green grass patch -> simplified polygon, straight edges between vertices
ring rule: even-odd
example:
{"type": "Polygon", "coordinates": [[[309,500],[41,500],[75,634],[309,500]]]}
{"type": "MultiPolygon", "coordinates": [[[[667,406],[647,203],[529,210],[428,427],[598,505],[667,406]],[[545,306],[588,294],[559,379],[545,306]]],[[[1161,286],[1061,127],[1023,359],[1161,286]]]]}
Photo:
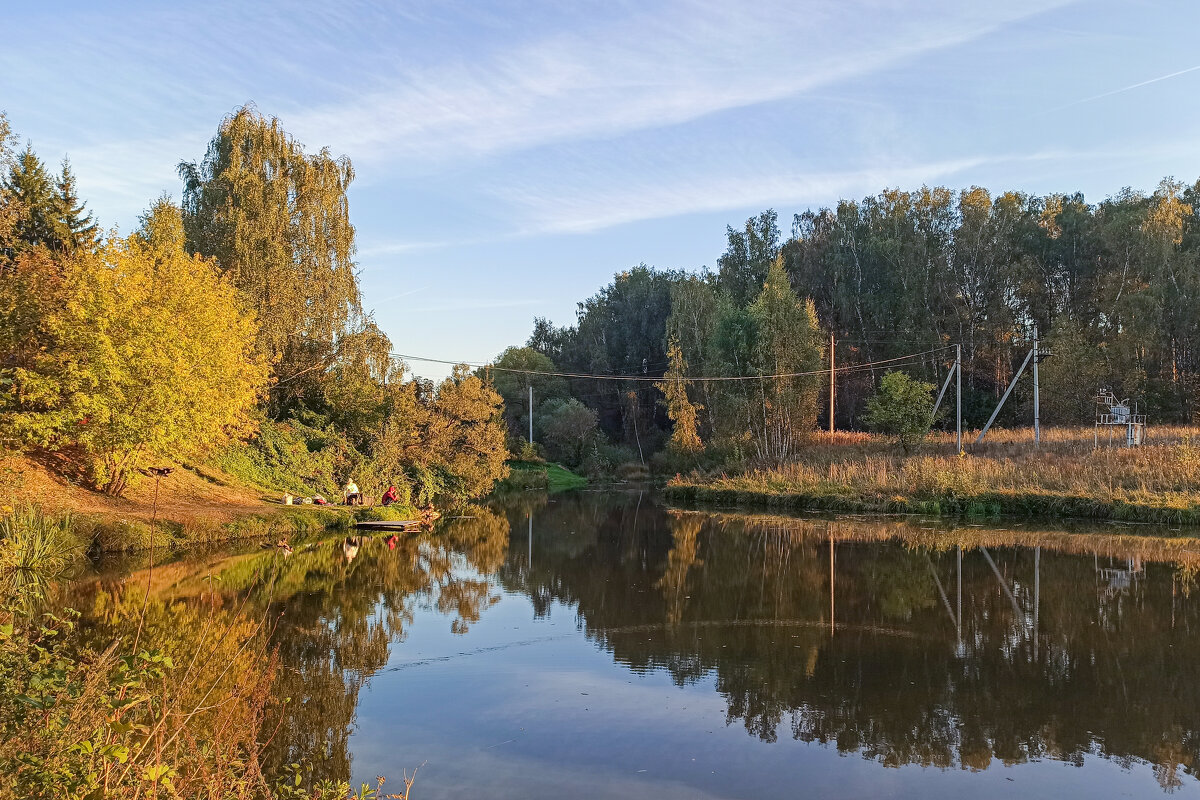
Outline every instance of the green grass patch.
{"type": "Polygon", "coordinates": [[[506,479],[497,484],[494,492],[501,495],[511,492],[534,490],[540,490],[552,493],[582,488],[589,483],[586,478],[572,472],[559,464],[527,461],[509,461],[510,473],[506,479]]]}
{"type": "Polygon", "coordinates": [[[550,463],[545,465],[548,490],[552,493],[581,488],[587,485],[588,481],[585,477],[576,474],[557,464],[550,463]]]}

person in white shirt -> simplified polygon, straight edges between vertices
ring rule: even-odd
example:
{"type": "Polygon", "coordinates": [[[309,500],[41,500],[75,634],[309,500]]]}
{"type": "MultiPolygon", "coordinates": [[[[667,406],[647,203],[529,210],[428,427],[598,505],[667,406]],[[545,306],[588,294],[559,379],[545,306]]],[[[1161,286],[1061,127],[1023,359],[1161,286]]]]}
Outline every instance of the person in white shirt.
{"type": "Polygon", "coordinates": [[[349,479],[343,488],[344,505],[362,505],[362,495],[358,487],[352,479],[349,479]]]}

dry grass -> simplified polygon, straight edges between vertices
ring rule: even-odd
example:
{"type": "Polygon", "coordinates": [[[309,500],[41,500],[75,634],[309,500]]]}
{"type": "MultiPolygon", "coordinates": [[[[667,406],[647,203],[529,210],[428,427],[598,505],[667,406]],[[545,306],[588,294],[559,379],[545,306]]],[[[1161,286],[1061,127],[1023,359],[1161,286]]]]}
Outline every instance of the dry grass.
{"type": "Polygon", "coordinates": [[[953,435],[935,434],[922,452],[905,459],[885,438],[859,433],[820,434],[799,459],[782,466],[754,469],[735,476],[696,476],[672,481],[667,492],[675,499],[789,506],[785,499],[798,506],[875,510],[908,510],[932,513],[1013,513],[1062,516],[1073,515],[1165,522],[1200,523],[1200,427],[1164,427],[1153,429],[1146,445],[1136,448],[1108,447],[1104,436],[1096,449],[1091,428],[1044,429],[1042,445],[1035,449],[1029,430],[994,430],[978,448],[968,443],[965,455],[955,455],[953,435]]]}

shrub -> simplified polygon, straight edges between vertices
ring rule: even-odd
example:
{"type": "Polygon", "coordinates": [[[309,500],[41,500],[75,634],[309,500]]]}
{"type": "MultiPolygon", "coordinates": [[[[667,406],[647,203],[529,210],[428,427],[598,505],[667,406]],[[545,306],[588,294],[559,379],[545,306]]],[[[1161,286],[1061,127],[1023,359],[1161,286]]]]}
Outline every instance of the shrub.
{"type": "Polygon", "coordinates": [[[897,438],[905,453],[909,453],[919,445],[929,433],[933,420],[933,400],[930,394],[935,388],[932,384],[916,381],[903,372],[889,372],[883,377],[879,390],[868,400],[867,409],[864,419],[872,429],[897,438]]]}

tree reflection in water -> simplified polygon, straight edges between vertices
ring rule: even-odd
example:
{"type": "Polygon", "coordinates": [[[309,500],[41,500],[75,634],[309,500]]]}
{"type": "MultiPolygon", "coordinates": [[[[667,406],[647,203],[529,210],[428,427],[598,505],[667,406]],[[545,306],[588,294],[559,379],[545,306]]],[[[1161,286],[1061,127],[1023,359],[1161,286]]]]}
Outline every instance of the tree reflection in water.
{"type": "Polygon", "coordinates": [[[307,757],[324,777],[350,778],[350,735],[363,685],[381,670],[420,614],[446,619],[455,633],[465,633],[507,591],[527,597],[537,617],[570,607],[583,634],[627,671],[667,673],[677,685],[713,686],[725,703],[727,720],[763,741],[795,740],[827,746],[890,766],[910,764],[972,770],[1047,758],[1082,765],[1086,756],[1153,765],[1159,784],[1168,790],[1192,781],[1200,744],[1200,630],[1193,578],[1200,570],[1200,540],[1064,530],[992,529],[861,518],[807,520],[665,511],[640,494],[583,493],[554,499],[521,495],[502,510],[475,507],[426,534],[324,541],[286,556],[261,551],[159,572],[164,594],[186,602],[217,584],[232,609],[237,600],[278,620],[272,637],[280,653],[274,696],[289,700],[268,713],[262,733],[269,768],[307,757]]]}
{"type": "MultiPolygon", "coordinates": [[[[641,505],[584,498],[540,510],[530,564],[525,543],[515,543],[501,576],[506,587],[528,593],[543,614],[555,600],[575,607],[586,634],[634,671],[666,670],[680,686],[711,677],[727,705],[727,717],[766,742],[783,736],[825,744],[892,766],[908,764],[985,770],[996,759],[1009,764],[1048,758],[1079,764],[1091,753],[1125,764],[1138,759],[1154,764],[1160,785],[1171,790],[1193,771],[1200,753],[1200,641],[1191,636],[1198,606],[1186,595],[1200,555],[1196,540],[1073,533],[1069,531],[990,531],[976,527],[932,530],[913,523],[861,519],[833,521],[667,512],[641,505]]],[[[510,515],[514,529],[525,528],[524,510],[510,515]]]]}

